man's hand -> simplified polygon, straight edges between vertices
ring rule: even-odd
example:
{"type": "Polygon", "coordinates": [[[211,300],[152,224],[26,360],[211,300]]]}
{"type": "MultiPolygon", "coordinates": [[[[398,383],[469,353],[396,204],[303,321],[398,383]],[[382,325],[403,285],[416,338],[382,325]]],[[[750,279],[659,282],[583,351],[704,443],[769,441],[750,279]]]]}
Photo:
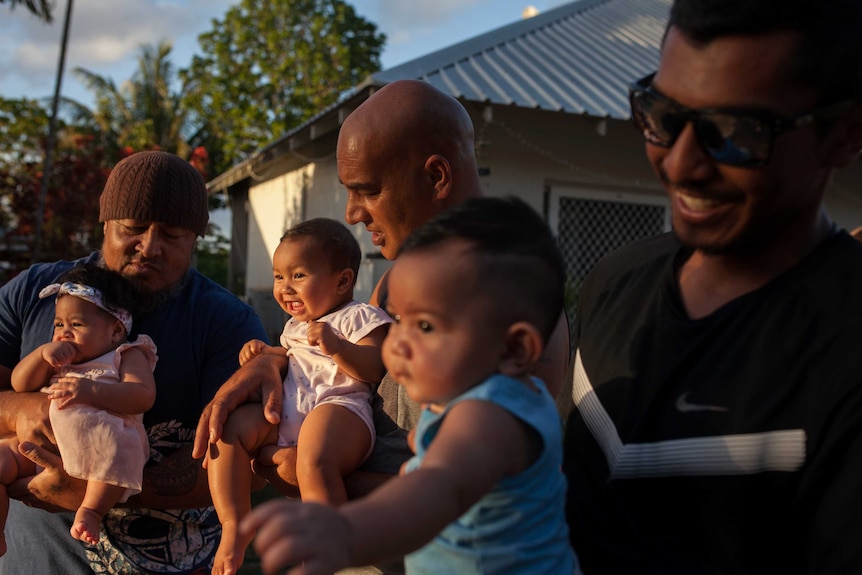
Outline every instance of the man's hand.
{"type": "Polygon", "coordinates": [[[84,480],[73,478],[66,474],[59,456],[30,442],[24,442],[19,445],[20,453],[44,469],[35,475],[18,479],[8,486],[9,497],[22,501],[25,505],[39,508],[54,512],[76,510],[82,502],[86,485],[84,480]]]}
{"type": "Polygon", "coordinates": [[[265,419],[274,425],[280,423],[283,388],[282,383],[287,370],[287,357],[268,354],[261,354],[245,364],[220,387],[212,401],[204,408],[197,427],[192,455],[196,460],[207,454],[208,445],[216,442],[220,439],[224,423],[230,413],[240,405],[255,402],[262,402],[265,419]]]}
{"type": "Polygon", "coordinates": [[[296,474],[296,459],[297,449],[293,447],[281,447],[272,445],[262,447],[257,456],[252,462],[252,467],[255,474],[264,479],[276,488],[279,492],[288,497],[299,498],[300,494],[296,474]]]}
{"type": "Polygon", "coordinates": [[[16,393],[15,416],[15,432],[20,443],[29,442],[44,448],[52,446],[56,443],[49,421],[49,409],[50,403],[44,394],[36,392],[16,393]]]}
{"type": "MultiPolygon", "coordinates": [[[[296,472],[296,447],[292,448],[273,446],[264,446],[252,462],[253,471],[259,477],[263,478],[272,485],[282,494],[291,498],[300,499],[300,494],[296,472]]],[[[386,482],[395,476],[389,474],[367,471],[359,469],[352,472],[343,478],[349,499],[356,499],[366,496],[386,482]]]]}

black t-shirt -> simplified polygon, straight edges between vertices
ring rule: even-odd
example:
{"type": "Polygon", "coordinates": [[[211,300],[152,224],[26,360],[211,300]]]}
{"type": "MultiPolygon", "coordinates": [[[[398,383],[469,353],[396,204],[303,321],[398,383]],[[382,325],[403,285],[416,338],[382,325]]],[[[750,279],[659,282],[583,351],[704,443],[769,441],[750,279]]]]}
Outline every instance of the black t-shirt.
{"type": "Polygon", "coordinates": [[[577,406],[567,422],[564,469],[569,480],[568,517],[573,543],[586,573],[818,573],[862,573],[862,280],[862,245],[843,232],[831,236],[796,266],[762,288],[733,300],[705,318],[694,320],[685,315],[674,274],[687,255],[671,234],[628,245],[598,263],[580,292],[576,331],[577,344],[574,396],[577,406]]]}

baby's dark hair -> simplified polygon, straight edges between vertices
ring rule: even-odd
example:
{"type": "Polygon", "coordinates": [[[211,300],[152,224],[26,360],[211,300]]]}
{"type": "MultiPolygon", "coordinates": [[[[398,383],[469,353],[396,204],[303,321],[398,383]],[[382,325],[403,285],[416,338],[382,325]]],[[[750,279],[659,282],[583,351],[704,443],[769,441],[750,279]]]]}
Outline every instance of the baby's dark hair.
{"type": "Polygon", "coordinates": [[[132,316],[133,320],[149,305],[149,296],[133,283],[118,272],[90,263],[84,263],[71,268],[57,279],[57,283],[70,282],[92,287],[100,291],[104,302],[108,307],[126,309],[132,316]]]}
{"type": "Polygon", "coordinates": [[[361,250],[357,240],[346,226],[337,220],[326,218],[315,218],[298,223],[284,232],[280,241],[291,240],[302,238],[311,238],[315,240],[321,250],[325,253],[332,271],[337,271],[347,268],[354,270],[354,283],[358,274],[361,257],[361,250]]]}
{"type": "Polygon", "coordinates": [[[538,327],[546,341],[555,327],[563,307],[565,268],[557,242],[547,224],[535,210],[518,197],[502,198],[474,198],[452,207],[433,218],[412,233],[399,248],[399,256],[453,239],[462,239],[472,244],[478,260],[476,275],[477,285],[495,295],[503,308],[513,316],[509,319],[530,321],[538,327]]]}

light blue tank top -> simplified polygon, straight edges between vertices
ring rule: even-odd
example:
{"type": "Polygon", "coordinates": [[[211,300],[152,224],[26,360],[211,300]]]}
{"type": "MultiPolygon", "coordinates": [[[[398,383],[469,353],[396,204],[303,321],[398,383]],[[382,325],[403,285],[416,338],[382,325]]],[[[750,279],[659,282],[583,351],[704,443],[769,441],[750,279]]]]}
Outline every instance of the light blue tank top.
{"type": "Polygon", "coordinates": [[[457,520],[449,525],[428,544],[405,558],[406,571],[409,575],[482,574],[568,575],[579,572],[577,560],[570,546],[564,510],[565,506],[566,482],[561,470],[561,422],[554,402],[541,381],[534,378],[535,390],[514,379],[500,375],[495,375],[449,403],[442,413],[423,410],[416,432],[416,455],[407,462],[407,472],[417,469],[448,411],[458,402],[470,399],[487,401],[502,407],[537,431],[544,444],[541,455],[529,468],[514,476],[504,478],[457,520]]]}

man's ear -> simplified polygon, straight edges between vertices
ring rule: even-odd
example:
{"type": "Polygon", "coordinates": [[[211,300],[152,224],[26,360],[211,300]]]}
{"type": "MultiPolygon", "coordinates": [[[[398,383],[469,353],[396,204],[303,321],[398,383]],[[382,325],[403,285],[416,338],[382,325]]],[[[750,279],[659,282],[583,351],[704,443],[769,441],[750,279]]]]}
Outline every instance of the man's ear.
{"type": "Polygon", "coordinates": [[[862,149],[862,103],[854,105],[852,109],[839,119],[838,133],[836,143],[827,161],[828,167],[837,168],[844,168],[855,162],[862,149]]]}
{"type": "Polygon", "coordinates": [[[498,372],[504,375],[519,377],[531,372],[541,357],[544,350],[543,338],[537,327],[531,323],[524,321],[519,321],[509,326],[505,335],[505,352],[498,365],[498,372]]]}
{"type": "Polygon", "coordinates": [[[435,190],[434,200],[445,200],[450,194],[452,183],[452,173],[449,161],[444,157],[438,154],[427,157],[424,168],[435,190]]]}
{"type": "Polygon", "coordinates": [[[344,268],[339,274],[337,289],[337,294],[343,294],[353,287],[355,275],[353,269],[349,268],[344,268]]]}

